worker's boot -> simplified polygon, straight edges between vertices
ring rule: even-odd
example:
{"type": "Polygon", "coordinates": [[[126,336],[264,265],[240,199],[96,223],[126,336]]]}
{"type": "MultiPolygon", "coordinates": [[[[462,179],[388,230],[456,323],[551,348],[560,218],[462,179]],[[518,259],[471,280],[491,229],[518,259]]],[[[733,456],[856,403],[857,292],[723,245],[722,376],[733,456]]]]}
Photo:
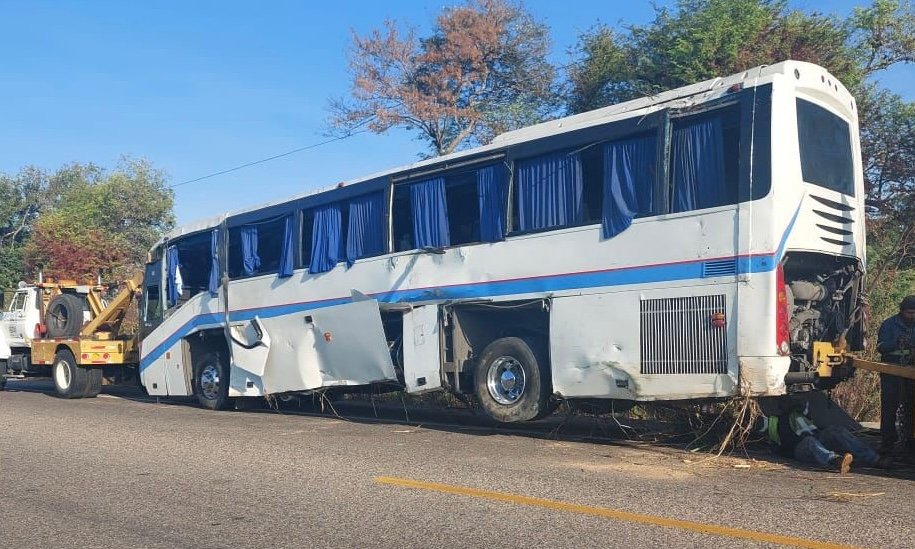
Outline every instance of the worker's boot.
{"type": "Polygon", "coordinates": [[[853,455],[849,452],[844,454],[838,454],[830,460],[830,465],[837,470],[841,474],[845,474],[849,473],[853,459],[853,455]]]}

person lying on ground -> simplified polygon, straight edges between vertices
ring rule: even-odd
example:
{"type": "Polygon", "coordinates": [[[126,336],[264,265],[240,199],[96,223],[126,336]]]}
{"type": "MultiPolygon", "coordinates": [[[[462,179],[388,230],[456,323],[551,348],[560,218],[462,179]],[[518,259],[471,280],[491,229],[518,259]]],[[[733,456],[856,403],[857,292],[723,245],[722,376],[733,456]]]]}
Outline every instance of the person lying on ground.
{"type": "Polygon", "coordinates": [[[872,467],[887,468],[891,459],[879,455],[873,448],[858,439],[845,428],[833,425],[819,429],[808,416],[809,403],[804,409],[794,408],[784,414],[773,416],[764,416],[758,420],[754,430],[761,434],[765,434],[781,454],[799,461],[833,469],[845,474],[849,472],[853,461],[872,467]]]}

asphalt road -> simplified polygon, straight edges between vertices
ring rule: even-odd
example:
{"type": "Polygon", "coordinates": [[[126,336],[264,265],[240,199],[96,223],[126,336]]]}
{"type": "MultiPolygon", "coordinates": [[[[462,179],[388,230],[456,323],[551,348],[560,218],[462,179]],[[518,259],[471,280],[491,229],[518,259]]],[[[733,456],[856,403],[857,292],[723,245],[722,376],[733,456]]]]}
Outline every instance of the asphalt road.
{"type": "Polygon", "coordinates": [[[0,392],[0,547],[532,547],[755,547],[782,544],[825,548],[838,544],[866,547],[915,547],[915,480],[902,474],[862,470],[847,476],[769,461],[714,459],[661,446],[634,446],[616,438],[583,443],[549,434],[503,434],[480,428],[359,421],[258,411],[208,412],[187,403],[165,403],[102,394],[96,399],[66,401],[10,383],[12,391],[0,392]]]}

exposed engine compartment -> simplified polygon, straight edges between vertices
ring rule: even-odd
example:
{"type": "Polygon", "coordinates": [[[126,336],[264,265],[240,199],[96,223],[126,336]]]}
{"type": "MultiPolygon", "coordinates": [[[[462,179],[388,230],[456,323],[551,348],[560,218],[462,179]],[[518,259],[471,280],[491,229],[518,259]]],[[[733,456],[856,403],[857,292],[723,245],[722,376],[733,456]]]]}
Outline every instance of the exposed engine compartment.
{"type": "Polygon", "coordinates": [[[819,341],[838,343],[844,342],[845,349],[851,351],[862,350],[864,345],[865,296],[863,290],[864,272],[859,260],[808,252],[796,252],[788,255],[783,264],[788,307],[788,327],[792,360],[791,370],[795,372],[806,372],[813,369],[813,343],[819,341]]]}

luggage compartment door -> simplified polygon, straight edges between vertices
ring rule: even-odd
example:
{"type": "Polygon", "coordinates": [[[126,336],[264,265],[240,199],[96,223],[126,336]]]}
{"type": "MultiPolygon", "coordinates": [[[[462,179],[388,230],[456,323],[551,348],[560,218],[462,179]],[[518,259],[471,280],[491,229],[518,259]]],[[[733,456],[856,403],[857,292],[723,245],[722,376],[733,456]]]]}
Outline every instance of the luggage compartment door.
{"type": "Polygon", "coordinates": [[[265,394],[319,389],[324,387],[366,385],[376,382],[397,380],[382,323],[378,302],[373,300],[365,300],[261,320],[265,334],[269,332],[272,341],[262,377],[265,394]]]}
{"type": "Polygon", "coordinates": [[[442,387],[441,374],[441,350],[439,308],[435,305],[428,305],[414,308],[403,315],[404,380],[408,393],[418,393],[438,389],[442,387]]]}

